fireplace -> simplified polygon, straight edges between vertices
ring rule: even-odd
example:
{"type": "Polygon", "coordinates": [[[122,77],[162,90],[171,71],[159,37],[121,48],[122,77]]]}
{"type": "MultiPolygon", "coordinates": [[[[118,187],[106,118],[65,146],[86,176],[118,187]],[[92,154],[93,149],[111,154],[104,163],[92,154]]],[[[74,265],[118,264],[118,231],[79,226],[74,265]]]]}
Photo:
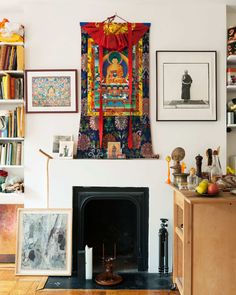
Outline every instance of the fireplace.
{"type": "Polygon", "coordinates": [[[149,189],[141,187],[73,187],[73,271],[77,272],[77,250],[84,250],[85,246],[93,247],[94,272],[98,272],[102,271],[102,266],[101,259],[103,251],[102,246],[104,243],[105,255],[113,256],[115,247],[117,257],[115,265],[116,270],[121,272],[146,271],[148,268],[148,230],[149,208],[149,189]]]}

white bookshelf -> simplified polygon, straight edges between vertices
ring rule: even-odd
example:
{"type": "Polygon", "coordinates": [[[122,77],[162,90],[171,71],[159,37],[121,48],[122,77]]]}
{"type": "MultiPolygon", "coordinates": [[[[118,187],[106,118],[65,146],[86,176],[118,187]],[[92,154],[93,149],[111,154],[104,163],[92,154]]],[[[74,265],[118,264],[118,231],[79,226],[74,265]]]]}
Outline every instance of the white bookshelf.
{"type": "Polygon", "coordinates": [[[24,73],[24,71],[16,70],[0,70],[0,75],[11,74],[19,75],[23,75],[24,73]]]}
{"type": "Polygon", "coordinates": [[[24,141],[24,138],[22,137],[0,137],[0,141],[24,141]]]}
{"type": "Polygon", "coordinates": [[[228,65],[233,64],[231,65],[236,64],[236,55],[231,55],[227,57],[227,63],[230,64],[228,65]]]}
{"type": "Polygon", "coordinates": [[[24,100],[20,99],[0,99],[0,105],[11,105],[9,104],[13,105],[20,104],[24,104],[24,100]]]}
{"type": "Polygon", "coordinates": [[[0,163],[0,169],[5,168],[17,169],[25,167],[22,165],[1,165],[0,163]]]}
{"type": "Polygon", "coordinates": [[[24,204],[24,194],[22,193],[4,193],[0,192],[0,204],[24,204]]]}
{"type": "Polygon", "coordinates": [[[24,46],[24,43],[22,42],[1,42],[1,46],[3,45],[7,45],[18,46],[16,45],[20,46],[24,46]]]}
{"type": "MultiPolygon", "coordinates": [[[[0,204],[24,204],[24,194],[20,193],[0,193],[0,204]]],[[[14,99],[14,97],[10,99],[0,99],[0,111],[3,110],[3,111],[7,110],[14,111],[18,107],[24,106],[25,103],[23,98],[21,99],[14,99]]],[[[22,154],[22,159],[21,165],[0,165],[0,169],[8,172],[8,177],[20,176],[18,177],[24,178],[24,167],[23,163],[24,155],[22,154]]],[[[23,154],[23,150],[24,138],[22,137],[0,137],[0,143],[7,146],[11,142],[17,145],[17,141],[22,143],[22,152],[23,154]]],[[[13,77],[18,78],[24,78],[24,71],[15,69],[16,70],[10,70],[4,69],[6,70],[0,70],[0,75],[1,77],[8,74],[13,77]]],[[[21,46],[25,47],[24,42],[0,42],[0,46],[8,45],[9,46],[21,46]]]]}
{"type": "Polygon", "coordinates": [[[232,92],[235,91],[236,91],[236,85],[227,85],[226,89],[227,87],[227,91],[231,91],[229,92],[233,91],[232,92]]]}

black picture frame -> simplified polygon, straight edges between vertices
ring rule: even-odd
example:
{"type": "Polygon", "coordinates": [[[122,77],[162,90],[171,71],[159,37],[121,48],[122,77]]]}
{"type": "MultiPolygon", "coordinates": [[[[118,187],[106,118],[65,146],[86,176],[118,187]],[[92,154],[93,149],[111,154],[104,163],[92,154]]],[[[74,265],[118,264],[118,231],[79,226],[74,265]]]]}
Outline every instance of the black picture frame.
{"type": "Polygon", "coordinates": [[[217,121],[217,52],[214,50],[203,50],[197,51],[177,50],[173,51],[169,50],[156,51],[156,121],[217,121]]]}

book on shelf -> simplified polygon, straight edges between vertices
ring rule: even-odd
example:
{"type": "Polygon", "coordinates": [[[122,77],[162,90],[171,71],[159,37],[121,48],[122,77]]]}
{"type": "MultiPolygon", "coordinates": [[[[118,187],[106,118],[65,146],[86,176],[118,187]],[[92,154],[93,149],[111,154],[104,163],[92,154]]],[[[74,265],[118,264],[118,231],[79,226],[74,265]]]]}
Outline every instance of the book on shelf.
{"type": "Polygon", "coordinates": [[[24,47],[20,45],[18,45],[16,50],[17,52],[17,70],[19,70],[23,71],[24,69],[24,47]]]}
{"type": "Polygon", "coordinates": [[[5,61],[7,48],[7,45],[3,45],[2,47],[1,45],[0,58],[0,70],[3,70],[4,68],[5,61]]]}
{"type": "Polygon", "coordinates": [[[10,84],[9,82],[10,86],[10,91],[9,96],[10,94],[9,98],[11,99],[15,99],[15,79],[17,78],[14,77],[10,77],[10,84]]]}
{"type": "Polygon", "coordinates": [[[19,123],[20,127],[20,136],[23,137],[25,136],[25,120],[24,107],[21,108],[20,119],[20,125],[19,123]]]}
{"type": "Polygon", "coordinates": [[[0,77],[0,100],[5,100],[14,99],[23,100],[23,77],[14,77],[8,74],[6,74],[0,77]]]}
{"type": "Polygon", "coordinates": [[[22,146],[21,142],[18,142],[16,146],[16,158],[15,165],[21,165],[22,161],[21,163],[22,153],[22,146]]]}
{"type": "Polygon", "coordinates": [[[23,144],[20,142],[9,142],[7,143],[0,143],[0,164],[3,165],[9,165],[7,166],[14,165],[22,165],[23,155],[22,157],[23,151],[23,144]]]}
{"type": "Polygon", "coordinates": [[[16,54],[16,46],[13,46],[12,50],[11,51],[10,59],[9,64],[9,70],[13,70],[14,62],[14,57],[16,54]]]}
{"type": "Polygon", "coordinates": [[[23,71],[24,69],[24,47],[21,45],[7,45],[5,44],[1,46],[0,51],[0,70],[14,70],[23,71]]]}
{"type": "Polygon", "coordinates": [[[6,56],[4,62],[4,69],[9,69],[9,63],[11,51],[12,47],[11,46],[7,46],[6,52],[6,56]]]}
{"type": "Polygon", "coordinates": [[[24,117],[24,107],[22,104],[21,106],[17,106],[15,110],[1,110],[0,113],[0,138],[17,137],[24,137],[24,130],[25,130],[24,126],[25,122],[24,117]]]}
{"type": "Polygon", "coordinates": [[[5,99],[10,99],[10,75],[6,74],[7,75],[3,76],[3,87],[4,95],[5,99]]]}
{"type": "Polygon", "coordinates": [[[6,146],[4,143],[1,148],[1,155],[0,160],[1,158],[1,165],[5,165],[6,150],[6,146]]]}

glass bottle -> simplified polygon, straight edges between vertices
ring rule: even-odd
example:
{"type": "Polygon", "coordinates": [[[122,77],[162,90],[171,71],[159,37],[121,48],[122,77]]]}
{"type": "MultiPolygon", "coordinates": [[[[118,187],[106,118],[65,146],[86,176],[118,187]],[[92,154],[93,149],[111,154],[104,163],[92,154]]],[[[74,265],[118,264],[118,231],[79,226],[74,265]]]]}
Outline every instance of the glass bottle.
{"type": "Polygon", "coordinates": [[[218,155],[214,153],[213,154],[213,163],[211,171],[211,179],[210,177],[211,182],[215,183],[218,179],[222,178],[222,174],[223,175],[219,160],[218,155]]]}
{"type": "Polygon", "coordinates": [[[196,170],[195,168],[191,168],[190,170],[190,174],[187,178],[187,185],[189,190],[196,190],[194,189],[198,186],[199,180],[198,176],[196,174],[196,170]]]}

